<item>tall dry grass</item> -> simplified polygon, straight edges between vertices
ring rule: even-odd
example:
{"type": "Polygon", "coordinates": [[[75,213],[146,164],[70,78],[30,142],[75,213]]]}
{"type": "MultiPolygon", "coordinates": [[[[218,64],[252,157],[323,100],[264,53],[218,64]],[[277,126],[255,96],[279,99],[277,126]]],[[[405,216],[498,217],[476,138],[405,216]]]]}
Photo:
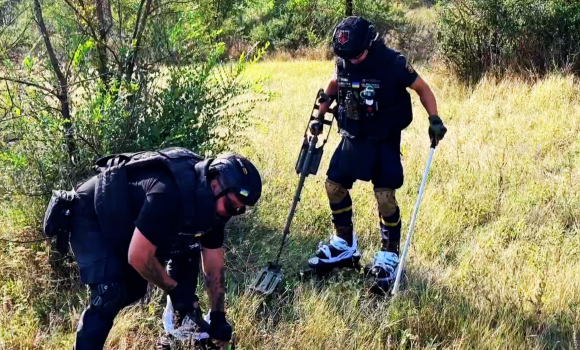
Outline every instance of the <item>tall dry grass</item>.
{"type": "MultiPolygon", "coordinates": [[[[450,131],[436,152],[419,217],[408,263],[409,283],[396,302],[369,296],[364,279],[352,271],[344,271],[323,282],[311,281],[300,282],[296,276],[320,241],[331,235],[330,214],[323,185],[330,156],[339,139],[333,131],[318,176],[308,178],[292,229],[292,238],[282,260],[285,277],[283,291],[268,299],[250,294],[246,289],[257,270],[274,257],[297,181],[294,164],[317,89],[325,84],[333,69],[331,62],[271,62],[253,67],[249,74],[268,76],[268,87],[279,94],[275,101],[258,106],[258,123],[247,131],[252,143],[235,150],[250,157],[262,172],[265,183],[263,196],[257,209],[229,226],[228,237],[228,314],[236,329],[239,349],[575,349],[580,325],[580,140],[580,101],[578,83],[571,77],[553,75],[533,85],[518,80],[484,81],[469,90],[447,74],[419,68],[438,96],[441,115],[450,131]]],[[[34,245],[30,251],[20,252],[18,245],[0,247],[0,349],[70,349],[76,320],[86,301],[86,292],[80,285],[56,286],[51,284],[55,273],[45,262],[31,263],[32,256],[47,251],[43,245],[34,245]]],[[[150,349],[160,331],[161,294],[154,290],[151,302],[132,306],[120,315],[110,336],[107,349],[150,349]]],[[[406,226],[415,201],[429,146],[426,115],[414,94],[415,121],[404,133],[402,150],[407,181],[397,194],[406,226]]],[[[380,242],[375,200],[369,183],[358,183],[353,190],[355,225],[364,262],[369,263],[380,242]]],[[[1,204],[1,237],[36,226],[41,209],[25,202],[1,204]]]]}

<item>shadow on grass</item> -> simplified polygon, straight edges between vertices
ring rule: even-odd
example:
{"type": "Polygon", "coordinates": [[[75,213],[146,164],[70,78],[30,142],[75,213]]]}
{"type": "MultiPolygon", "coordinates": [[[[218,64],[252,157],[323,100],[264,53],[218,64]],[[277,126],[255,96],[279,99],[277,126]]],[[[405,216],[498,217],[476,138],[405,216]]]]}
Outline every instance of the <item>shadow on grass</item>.
{"type": "MultiPolygon", "coordinates": [[[[323,280],[300,281],[298,277],[301,269],[306,267],[306,261],[316,248],[317,236],[293,235],[282,256],[284,279],[282,287],[278,292],[270,296],[249,296],[256,299],[253,309],[247,306],[243,312],[250,312],[256,323],[252,326],[267,334],[275,334],[287,326],[300,327],[308,313],[300,309],[305,294],[315,298],[322,295],[329,298],[326,302],[338,304],[356,295],[352,308],[336,309],[338,314],[342,313],[340,321],[348,320],[352,323],[348,328],[354,338],[374,327],[385,341],[383,349],[421,348],[501,349],[574,349],[574,333],[575,316],[571,306],[570,312],[543,314],[526,307],[524,303],[490,300],[478,295],[468,295],[438,283],[431,277],[435,273],[410,264],[408,272],[408,280],[401,294],[395,299],[376,296],[368,292],[370,285],[363,275],[351,270],[342,270],[323,280]]],[[[248,287],[258,271],[274,258],[279,248],[283,228],[274,228],[262,223],[256,215],[238,221],[233,225],[228,238],[229,249],[228,260],[228,290],[234,293],[234,298],[248,297],[248,287]]],[[[263,340],[252,340],[252,346],[272,348],[279,347],[263,340]]],[[[328,347],[328,343],[321,341],[320,347],[328,347]]]]}

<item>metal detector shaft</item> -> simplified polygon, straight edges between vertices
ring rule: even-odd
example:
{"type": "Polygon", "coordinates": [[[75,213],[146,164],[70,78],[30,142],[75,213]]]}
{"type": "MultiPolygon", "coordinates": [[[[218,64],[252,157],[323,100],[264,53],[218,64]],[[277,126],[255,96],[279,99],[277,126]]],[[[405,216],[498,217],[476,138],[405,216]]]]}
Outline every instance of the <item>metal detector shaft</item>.
{"type": "Polygon", "coordinates": [[[300,175],[299,184],[298,184],[290,211],[286,221],[285,227],[283,232],[283,236],[280,248],[278,253],[276,257],[275,264],[278,264],[279,260],[288,236],[290,232],[290,228],[292,220],[296,210],[297,205],[300,200],[300,196],[305,180],[308,175],[308,168],[312,157],[313,151],[316,146],[318,139],[317,135],[312,135],[309,142],[308,152],[305,159],[300,175]]]}
{"type": "Polygon", "coordinates": [[[414,210],[412,219],[410,223],[409,232],[406,241],[401,259],[392,293],[393,297],[397,295],[403,270],[404,270],[405,263],[409,248],[414,228],[420,205],[426,184],[427,179],[430,167],[434,153],[435,148],[432,144],[428,158],[426,166],[424,170],[423,176],[418,196],[414,210]]]}

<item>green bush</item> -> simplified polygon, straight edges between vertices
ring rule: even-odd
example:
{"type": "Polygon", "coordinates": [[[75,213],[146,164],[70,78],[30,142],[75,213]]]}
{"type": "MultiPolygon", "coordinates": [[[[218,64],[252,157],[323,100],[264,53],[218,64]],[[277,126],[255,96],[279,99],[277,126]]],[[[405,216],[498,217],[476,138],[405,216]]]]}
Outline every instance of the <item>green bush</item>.
{"type": "Polygon", "coordinates": [[[0,193],[46,196],[55,188],[69,189],[91,173],[91,166],[98,157],[108,154],[174,146],[187,147],[205,156],[227,150],[229,144],[243,142],[238,135],[249,122],[248,116],[257,99],[266,99],[268,95],[256,87],[256,83],[242,77],[245,68],[261,56],[264,50],[258,50],[250,61],[243,55],[237,62],[227,63],[220,61],[224,51],[224,44],[215,40],[219,33],[208,28],[199,13],[191,9],[180,10],[175,8],[151,18],[141,40],[141,49],[137,52],[134,73],[127,75],[128,52],[132,47],[121,46],[111,58],[127,60],[118,65],[108,63],[109,78],[105,80],[99,73],[98,43],[88,37],[69,35],[79,25],[68,18],[58,18],[60,10],[46,6],[45,17],[65,40],[61,41],[54,40],[54,48],[62,67],[67,67],[69,118],[65,118],[61,108],[63,99],[59,98],[53,81],[46,79],[52,75],[50,63],[44,52],[31,50],[31,55],[19,60],[3,59],[0,67],[0,193]]]}
{"type": "MultiPolygon", "coordinates": [[[[2,134],[8,139],[0,145],[0,166],[3,170],[4,181],[0,180],[0,187],[11,193],[45,194],[57,187],[70,187],[75,181],[88,175],[92,164],[96,158],[105,154],[175,146],[187,147],[205,155],[214,154],[225,150],[234,139],[239,143],[238,133],[249,123],[248,114],[256,102],[250,98],[252,83],[239,80],[248,62],[243,58],[236,64],[224,66],[216,58],[221,50],[205,62],[184,66],[169,67],[148,75],[142,84],[133,86],[135,90],[125,87],[104,91],[100,85],[91,82],[84,84],[73,104],[76,164],[69,164],[65,144],[63,120],[47,111],[39,111],[34,115],[15,109],[10,113],[14,118],[3,125],[2,134]]],[[[29,94],[27,98],[34,98],[34,94],[29,94]]],[[[32,105],[23,108],[32,110],[32,105]]]]}
{"type": "Polygon", "coordinates": [[[451,66],[466,80],[476,81],[488,72],[500,75],[510,72],[538,75],[542,75],[554,69],[560,69],[576,73],[580,72],[580,3],[574,0],[444,0],[439,3],[441,29],[439,38],[442,51],[451,66]]]}
{"type": "Polygon", "coordinates": [[[340,19],[340,13],[344,12],[343,2],[299,0],[291,0],[289,1],[266,4],[265,11],[257,20],[246,24],[245,30],[249,40],[256,42],[270,42],[274,48],[294,50],[304,46],[314,46],[321,42],[329,33],[334,23],[340,19]]]}
{"type": "MultiPolygon", "coordinates": [[[[246,10],[246,15],[238,19],[239,35],[248,41],[263,43],[271,43],[273,49],[297,50],[298,48],[315,46],[325,43],[329,43],[333,28],[344,16],[345,12],[345,1],[317,0],[288,0],[286,1],[258,1],[246,10]]],[[[379,30],[383,33],[397,26],[404,21],[404,13],[400,7],[387,0],[354,0],[353,5],[353,14],[363,16],[375,22],[379,30]]]]}

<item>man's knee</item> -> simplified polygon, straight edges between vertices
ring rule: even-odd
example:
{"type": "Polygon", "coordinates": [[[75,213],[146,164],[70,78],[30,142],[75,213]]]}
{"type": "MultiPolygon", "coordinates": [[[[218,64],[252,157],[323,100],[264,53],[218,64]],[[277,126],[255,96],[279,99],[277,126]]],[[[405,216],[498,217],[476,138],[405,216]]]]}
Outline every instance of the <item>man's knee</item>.
{"type": "Polygon", "coordinates": [[[325,185],[330,204],[337,204],[341,202],[348,194],[348,190],[345,188],[340,184],[327,179],[325,185]]]}
{"type": "Polygon", "coordinates": [[[398,205],[395,196],[395,190],[388,188],[376,188],[374,191],[378,205],[378,209],[380,214],[385,218],[390,216],[396,213],[398,205]]]}
{"type": "Polygon", "coordinates": [[[106,284],[95,284],[91,285],[91,305],[83,312],[77,329],[74,350],[98,350],[103,349],[106,339],[116,316],[123,307],[126,299],[126,289],[117,282],[106,284]]]}
{"type": "Polygon", "coordinates": [[[113,282],[108,284],[103,284],[93,285],[91,288],[91,303],[90,308],[93,308],[96,313],[105,318],[113,319],[124,306],[127,299],[127,291],[126,287],[117,282],[113,282]]]}

